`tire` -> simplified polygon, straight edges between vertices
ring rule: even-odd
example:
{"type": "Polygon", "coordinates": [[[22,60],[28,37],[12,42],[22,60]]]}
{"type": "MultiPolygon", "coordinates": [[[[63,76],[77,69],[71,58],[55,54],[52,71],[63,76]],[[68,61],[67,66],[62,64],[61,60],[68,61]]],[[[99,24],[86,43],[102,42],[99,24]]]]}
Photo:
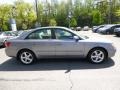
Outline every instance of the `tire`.
{"type": "Polygon", "coordinates": [[[117,37],[120,37],[120,34],[116,34],[117,37]]]}
{"type": "Polygon", "coordinates": [[[23,50],[19,52],[17,56],[19,61],[23,64],[27,65],[32,64],[36,61],[36,57],[34,53],[32,51],[28,50],[23,50]]]}
{"type": "Polygon", "coordinates": [[[99,64],[102,63],[107,60],[108,56],[107,58],[107,53],[104,49],[100,48],[95,48],[93,49],[88,53],[88,57],[87,57],[89,61],[90,62],[95,64],[99,64]]]}

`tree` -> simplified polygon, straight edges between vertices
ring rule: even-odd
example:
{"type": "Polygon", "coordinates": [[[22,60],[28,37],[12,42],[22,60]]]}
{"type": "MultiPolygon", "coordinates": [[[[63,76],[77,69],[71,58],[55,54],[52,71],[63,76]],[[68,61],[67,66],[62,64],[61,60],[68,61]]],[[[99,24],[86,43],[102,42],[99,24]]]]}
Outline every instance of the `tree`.
{"type": "Polygon", "coordinates": [[[0,28],[4,31],[9,30],[9,20],[11,16],[11,12],[10,14],[11,9],[11,5],[3,4],[1,5],[0,6],[0,28]]]}
{"type": "Polygon", "coordinates": [[[36,20],[36,16],[35,12],[33,8],[29,3],[25,3],[25,2],[21,0],[17,0],[15,3],[14,1],[15,5],[15,11],[16,13],[15,18],[17,22],[17,25],[18,29],[25,29],[21,27],[23,27],[23,22],[26,26],[26,29],[34,27],[35,23],[34,23],[36,20]]]}
{"type": "Polygon", "coordinates": [[[100,12],[97,10],[96,10],[92,12],[93,19],[92,20],[93,25],[99,25],[103,23],[103,19],[100,12]]]}
{"type": "Polygon", "coordinates": [[[14,2],[14,6],[13,5],[5,4],[0,4],[0,28],[2,28],[2,30],[11,30],[10,28],[9,19],[14,17],[17,23],[17,28],[20,29],[28,29],[33,28],[35,27],[35,23],[37,22],[41,24],[41,26],[44,26],[55,25],[68,27],[69,25],[69,12],[71,12],[72,16],[70,23],[70,26],[74,27],[75,26],[80,26],[82,27],[87,25],[88,26],[98,25],[101,24],[108,23],[109,19],[109,17],[111,17],[110,19],[112,22],[113,23],[119,22],[120,18],[120,0],[111,0],[111,2],[107,2],[110,0],[98,0],[100,1],[92,0],[67,0],[67,2],[61,1],[63,2],[55,2],[49,3],[49,0],[46,0],[45,4],[38,2],[38,21],[37,19],[35,10],[35,6],[30,5],[32,4],[27,3],[22,0],[18,0],[14,2]],[[13,12],[13,6],[14,7],[15,7],[13,12]]]}
{"type": "Polygon", "coordinates": [[[70,26],[72,27],[76,27],[77,26],[77,22],[75,18],[72,18],[70,21],[70,26]]]}
{"type": "Polygon", "coordinates": [[[116,16],[120,17],[120,9],[119,9],[117,10],[116,11],[116,16]]]}
{"type": "Polygon", "coordinates": [[[120,24],[120,9],[118,9],[117,11],[116,9],[115,16],[116,14],[117,21],[114,23],[120,24]]]}
{"type": "Polygon", "coordinates": [[[49,27],[50,26],[56,26],[57,24],[56,20],[54,19],[50,19],[49,27]]]}
{"type": "Polygon", "coordinates": [[[56,21],[58,26],[68,26],[68,9],[67,4],[66,4],[63,2],[62,1],[60,5],[58,5],[56,17],[56,21]]]}

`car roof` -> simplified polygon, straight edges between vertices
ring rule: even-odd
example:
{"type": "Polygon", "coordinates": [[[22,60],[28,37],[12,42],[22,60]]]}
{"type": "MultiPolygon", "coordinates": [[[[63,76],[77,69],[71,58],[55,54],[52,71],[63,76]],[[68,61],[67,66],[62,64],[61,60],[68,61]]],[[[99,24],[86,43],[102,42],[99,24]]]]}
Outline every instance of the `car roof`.
{"type": "Polygon", "coordinates": [[[42,29],[53,28],[53,29],[56,28],[64,29],[68,29],[68,28],[60,26],[48,26],[46,27],[40,27],[33,29],[29,29],[31,30],[42,29]]]}
{"type": "Polygon", "coordinates": [[[41,29],[50,29],[48,28],[53,29],[65,29],[65,30],[73,32],[74,31],[66,27],[56,26],[48,26],[46,27],[40,27],[33,29],[31,29],[27,30],[31,32],[41,29]]]}
{"type": "Polygon", "coordinates": [[[31,32],[34,31],[41,29],[46,29],[49,28],[47,29],[51,28],[52,29],[56,28],[60,29],[58,28],[68,30],[72,31],[72,30],[66,27],[58,26],[48,26],[46,27],[39,27],[32,29],[25,30],[26,32],[31,31],[31,32]]]}
{"type": "Polygon", "coordinates": [[[22,39],[23,39],[28,35],[33,32],[37,30],[44,29],[48,29],[46,28],[50,29],[59,28],[57,29],[62,29],[72,32],[74,31],[70,29],[65,27],[57,26],[49,26],[47,27],[39,27],[34,29],[30,29],[25,31],[17,38],[22,39]]]}

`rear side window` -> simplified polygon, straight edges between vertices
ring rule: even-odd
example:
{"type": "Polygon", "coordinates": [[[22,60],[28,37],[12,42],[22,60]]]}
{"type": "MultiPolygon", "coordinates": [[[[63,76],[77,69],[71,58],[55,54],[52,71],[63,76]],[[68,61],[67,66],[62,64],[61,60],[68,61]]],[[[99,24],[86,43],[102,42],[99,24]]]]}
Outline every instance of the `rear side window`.
{"type": "Polygon", "coordinates": [[[38,30],[34,32],[32,32],[32,33],[28,35],[26,39],[42,39],[40,40],[45,39],[52,39],[51,29],[45,29],[41,30],[38,30]]]}

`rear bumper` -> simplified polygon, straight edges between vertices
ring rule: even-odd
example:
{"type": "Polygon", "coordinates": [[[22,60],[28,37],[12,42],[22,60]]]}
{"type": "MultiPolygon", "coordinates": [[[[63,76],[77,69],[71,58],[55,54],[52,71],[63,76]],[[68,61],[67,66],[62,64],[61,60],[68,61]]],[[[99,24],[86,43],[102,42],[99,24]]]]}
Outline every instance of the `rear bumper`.
{"type": "Polygon", "coordinates": [[[14,48],[10,48],[6,47],[5,50],[6,55],[10,57],[16,57],[17,55],[17,50],[14,48]]]}

